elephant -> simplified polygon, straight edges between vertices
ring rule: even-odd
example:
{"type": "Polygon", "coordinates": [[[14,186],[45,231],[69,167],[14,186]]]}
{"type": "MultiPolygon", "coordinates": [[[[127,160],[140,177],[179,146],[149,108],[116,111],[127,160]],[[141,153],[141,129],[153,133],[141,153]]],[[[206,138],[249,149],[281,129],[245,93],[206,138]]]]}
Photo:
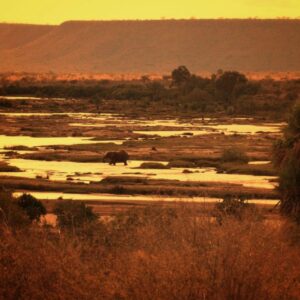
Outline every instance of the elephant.
{"type": "Polygon", "coordinates": [[[129,156],[127,152],[123,150],[122,150],[118,152],[107,152],[103,158],[103,162],[109,162],[110,165],[116,165],[116,163],[121,162],[123,162],[125,166],[126,164],[127,166],[127,161],[129,158],[129,156]]]}

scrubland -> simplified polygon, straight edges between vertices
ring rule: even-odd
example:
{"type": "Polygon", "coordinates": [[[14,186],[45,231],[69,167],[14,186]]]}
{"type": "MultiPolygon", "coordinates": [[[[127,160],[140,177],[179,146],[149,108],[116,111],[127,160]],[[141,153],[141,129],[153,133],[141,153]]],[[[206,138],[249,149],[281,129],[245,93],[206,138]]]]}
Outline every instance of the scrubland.
{"type": "Polygon", "coordinates": [[[119,214],[109,222],[86,223],[81,227],[57,231],[32,225],[28,228],[14,231],[1,225],[0,260],[0,294],[3,299],[172,299],[300,299],[299,240],[296,228],[284,221],[265,222],[261,212],[251,210],[232,215],[214,209],[209,213],[201,214],[201,208],[181,203],[171,207],[166,205],[150,206],[141,209],[135,208],[119,214]]]}

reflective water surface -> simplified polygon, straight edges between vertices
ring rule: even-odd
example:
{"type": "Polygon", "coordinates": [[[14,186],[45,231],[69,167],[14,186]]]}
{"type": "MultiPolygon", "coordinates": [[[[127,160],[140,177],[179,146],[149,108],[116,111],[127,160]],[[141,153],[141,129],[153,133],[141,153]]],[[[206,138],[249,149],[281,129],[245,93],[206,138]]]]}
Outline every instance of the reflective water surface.
{"type": "Polygon", "coordinates": [[[0,135],[0,149],[7,147],[18,146],[37,147],[41,146],[60,145],[68,145],[83,144],[104,143],[108,143],[110,142],[120,144],[124,142],[121,140],[116,140],[100,141],[92,140],[91,138],[77,137],[42,137],[20,136],[12,136],[0,135]]]}
{"type": "MultiPolygon", "coordinates": [[[[273,189],[275,185],[274,181],[277,177],[231,174],[220,174],[213,168],[188,168],[189,172],[184,172],[185,168],[159,169],[141,169],[137,168],[145,161],[129,161],[128,167],[121,164],[114,166],[102,163],[82,163],[63,161],[45,161],[5,158],[12,165],[20,168],[23,172],[6,173],[0,173],[6,175],[30,178],[40,177],[60,181],[70,181],[87,183],[100,181],[108,176],[137,176],[152,179],[164,179],[184,181],[215,182],[237,184],[249,187],[273,189]]],[[[0,115],[9,116],[12,123],[17,117],[41,117],[54,116],[67,118],[67,124],[76,127],[98,127],[102,128],[113,126],[120,130],[129,128],[134,133],[146,135],[156,135],[162,137],[189,135],[206,135],[214,133],[227,135],[242,134],[279,133],[284,123],[241,124],[250,120],[246,118],[231,119],[231,124],[218,124],[218,120],[209,118],[179,119],[162,119],[130,118],[117,114],[71,113],[25,113],[0,113],[0,115]]],[[[101,143],[111,143],[122,144],[125,140],[110,140],[98,141],[84,137],[46,137],[12,136],[0,135],[0,150],[5,152],[4,148],[12,146],[42,147],[54,145],[67,145],[101,143]]],[[[77,200],[84,199],[124,199],[150,199],[151,197],[138,196],[94,195],[67,194],[55,193],[42,193],[34,192],[38,197],[48,197],[52,199],[72,197],[77,200]]],[[[269,161],[253,161],[248,164],[267,164],[269,161]]],[[[200,197],[199,202],[204,200],[200,197]]],[[[17,97],[11,99],[22,99],[17,97]]],[[[168,162],[160,162],[166,164],[168,162]]]]}
{"type": "MultiPolygon", "coordinates": [[[[63,200],[86,201],[99,201],[108,202],[112,201],[129,202],[135,201],[138,202],[176,202],[184,202],[207,203],[215,203],[223,200],[218,198],[200,197],[175,197],[152,195],[125,195],[103,194],[78,194],[54,192],[45,192],[25,191],[40,200],[63,200]]],[[[246,202],[253,203],[269,205],[276,205],[279,200],[273,199],[268,200],[262,199],[253,199],[246,202]]],[[[14,192],[14,196],[18,197],[18,196],[22,195],[24,191],[14,192]]]]}
{"type": "Polygon", "coordinates": [[[98,182],[109,176],[137,176],[155,179],[164,179],[184,181],[215,182],[238,184],[248,187],[265,188],[270,189],[274,189],[274,183],[269,181],[277,177],[233,174],[220,174],[213,168],[200,168],[190,169],[193,173],[184,173],[185,168],[159,169],[137,169],[145,161],[130,161],[128,167],[121,164],[114,166],[104,163],[86,163],[59,161],[47,161],[16,159],[8,160],[10,164],[19,168],[25,172],[3,173],[3,175],[10,175],[29,178],[44,177],[48,177],[52,180],[57,180],[61,181],[72,180],[76,182],[98,182]]]}

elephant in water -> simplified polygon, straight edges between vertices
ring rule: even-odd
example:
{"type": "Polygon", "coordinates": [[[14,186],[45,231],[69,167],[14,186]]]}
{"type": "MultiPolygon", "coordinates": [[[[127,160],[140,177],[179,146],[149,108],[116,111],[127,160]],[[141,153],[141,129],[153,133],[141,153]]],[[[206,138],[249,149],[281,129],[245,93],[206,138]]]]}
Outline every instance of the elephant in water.
{"type": "Polygon", "coordinates": [[[109,162],[110,165],[116,165],[116,163],[121,162],[119,163],[124,163],[124,165],[127,165],[127,161],[129,158],[129,156],[127,152],[123,150],[122,150],[118,152],[107,152],[103,158],[103,162],[109,162]]]}

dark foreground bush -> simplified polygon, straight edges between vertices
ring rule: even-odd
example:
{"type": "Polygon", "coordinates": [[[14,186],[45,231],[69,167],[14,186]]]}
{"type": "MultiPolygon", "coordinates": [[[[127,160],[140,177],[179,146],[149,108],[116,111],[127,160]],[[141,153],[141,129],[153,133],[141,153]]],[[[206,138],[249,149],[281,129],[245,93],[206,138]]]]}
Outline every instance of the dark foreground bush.
{"type": "Polygon", "coordinates": [[[0,229],[22,229],[24,228],[31,223],[29,218],[26,214],[24,210],[19,206],[17,202],[13,197],[11,193],[6,191],[0,190],[0,229]]]}
{"type": "Polygon", "coordinates": [[[54,209],[54,213],[58,216],[57,217],[58,226],[63,229],[70,229],[74,230],[82,227],[97,220],[98,218],[96,214],[94,213],[92,209],[83,202],[78,202],[69,200],[71,201],[65,201],[57,202],[54,209]]]}
{"type": "Polygon", "coordinates": [[[46,214],[47,213],[46,209],[42,203],[42,202],[38,200],[34,197],[32,195],[28,194],[24,193],[26,194],[21,195],[17,200],[18,205],[24,210],[31,221],[35,221],[33,220],[39,221],[41,216],[46,214]]]}
{"type": "Polygon", "coordinates": [[[0,238],[0,299],[169,299],[254,299],[300,299],[300,264],[299,247],[292,246],[281,228],[249,217],[241,221],[230,217],[224,218],[221,226],[209,216],[194,214],[197,208],[180,206],[172,208],[165,206],[156,206],[132,210],[117,217],[111,222],[93,225],[93,237],[89,234],[91,226],[82,231],[79,236],[52,233],[47,231],[31,231],[26,235],[19,233],[15,234],[3,233],[0,238]]]}
{"type": "Polygon", "coordinates": [[[223,201],[221,202],[216,204],[216,209],[215,214],[219,222],[222,223],[222,220],[227,217],[233,217],[238,220],[242,220],[250,216],[252,220],[256,220],[254,219],[260,220],[262,217],[260,213],[254,204],[249,203],[244,199],[240,197],[233,197],[229,195],[229,196],[224,197],[223,201]]]}
{"type": "Polygon", "coordinates": [[[280,209],[281,213],[300,225],[300,104],[297,104],[294,109],[289,119],[288,125],[285,129],[283,139],[278,141],[274,146],[273,157],[273,161],[279,172],[279,190],[281,194],[281,200],[280,209]]]}

